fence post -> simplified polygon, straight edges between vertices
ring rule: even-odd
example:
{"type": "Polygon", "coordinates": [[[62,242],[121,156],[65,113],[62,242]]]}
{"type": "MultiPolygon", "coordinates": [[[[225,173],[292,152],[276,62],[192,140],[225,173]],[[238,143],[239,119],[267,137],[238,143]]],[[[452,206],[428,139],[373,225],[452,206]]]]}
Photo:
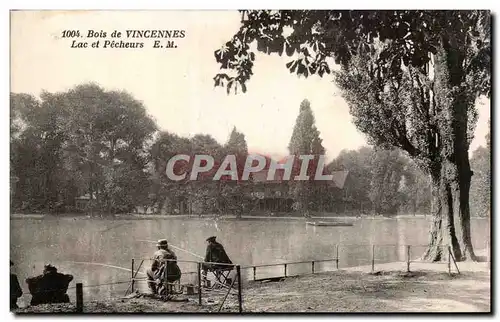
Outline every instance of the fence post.
{"type": "Polygon", "coordinates": [[[134,290],[135,279],[134,272],[135,268],[134,265],[135,267],[135,262],[134,258],[132,258],[131,267],[131,279],[132,277],[131,284],[131,291],[133,294],[134,290]]]}
{"type": "Polygon", "coordinates": [[[254,265],[253,270],[253,280],[256,281],[256,268],[254,265]]]}
{"type": "Polygon", "coordinates": [[[239,309],[239,313],[241,313],[243,312],[242,303],[242,292],[241,287],[242,289],[241,280],[241,274],[240,265],[237,265],[236,268],[237,272],[238,284],[238,297],[239,309]]]}
{"type": "Polygon", "coordinates": [[[372,245],[372,259],[371,268],[372,272],[374,272],[375,262],[375,245],[372,245]]]}
{"type": "Polygon", "coordinates": [[[312,272],[314,275],[315,271],[315,262],[313,261],[311,262],[312,266],[312,272]]]}
{"type": "Polygon", "coordinates": [[[339,267],[339,251],[338,246],[340,245],[336,244],[336,268],[338,271],[339,267]]]}
{"type": "Polygon", "coordinates": [[[202,305],[202,291],[201,274],[201,264],[202,263],[198,262],[198,299],[199,305],[202,305]]]}
{"type": "Polygon", "coordinates": [[[287,265],[285,262],[284,267],[284,276],[287,277],[287,265]]]}
{"type": "Polygon", "coordinates": [[[83,313],[83,284],[81,283],[77,283],[76,286],[76,309],[77,313],[83,313]]]}
{"type": "Polygon", "coordinates": [[[407,272],[410,272],[410,247],[412,246],[408,245],[407,246],[407,272]]]}
{"type": "Polygon", "coordinates": [[[451,248],[452,247],[448,246],[448,271],[451,276],[451,248]]]}

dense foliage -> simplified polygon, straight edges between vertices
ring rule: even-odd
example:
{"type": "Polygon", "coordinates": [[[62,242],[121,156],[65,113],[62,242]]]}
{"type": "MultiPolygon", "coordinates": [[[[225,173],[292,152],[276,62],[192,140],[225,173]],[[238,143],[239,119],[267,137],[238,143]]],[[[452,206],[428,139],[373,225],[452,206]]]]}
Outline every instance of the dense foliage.
{"type": "MultiPolygon", "coordinates": [[[[190,138],[184,138],[168,132],[156,132],[156,124],[146,113],[143,105],[125,92],[108,92],[95,85],[80,85],[65,93],[43,93],[39,99],[25,94],[11,94],[11,154],[12,210],[16,212],[64,212],[83,211],[103,214],[134,211],[135,206],[157,206],[157,211],[165,214],[186,213],[230,213],[240,215],[254,210],[256,201],[251,192],[253,182],[232,183],[203,180],[195,182],[189,180],[177,181],[168,180],[165,175],[167,161],[176,154],[206,154],[214,157],[217,169],[226,154],[235,154],[240,174],[249,151],[244,134],[234,128],[223,146],[209,135],[198,134],[190,138]],[[93,196],[84,209],[76,209],[75,197],[93,196]]],[[[292,197],[305,206],[297,211],[321,211],[341,213],[394,215],[399,214],[428,214],[430,210],[430,179],[405,154],[398,150],[363,147],[357,150],[343,151],[327,166],[328,171],[345,170],[349,171],[344,190],[328,190],[309,182],[304,182],[305,186],[289,186],[292,197]]],[[[309,102],[305,99],[299,109],[294,130],[291,136],[289,148],[291,154],[324,154],[319,131],[314,124],[314,116],[309,102]]],[[[472,215],[485,216],[489,211],[490,151],[488,135],[486,147],[481,147],[473,154],[471,162],[474,173],[471,194],[472,215]]],[[[186,172],[189,179],[190,163],[177,162],[175,171],[186,172]]],[[[311,169],[315,170],[315,163],[311,162],[311,169]]]]}
{"type": "Polygon", "coordinates": [[[340,71],[335,73],[335,81],[341,89],[357,128],[367,135],[373,144],[387,148],[399,148],[407,152],[423,171],[431,176],[433,203],[433,225],[429,232],[429,246],[425,258],[438,261],[443,257],[442,244],[450,245],[457,260],[475,259],[470,234],[470,210],[469,197],[472,173],[468,153],[477,119],[475,101],[481,95],[491,96],[491,16],[489,11],[455,11],[405,10],[373,11],[243,10],[240,28],[224,46],[214,53],[222,71],[214,77],[215,86],[226,86],[228,94],[232,88],[246,92],[246,84],[251,77],[255,58],[255,49],[261,53],[295,56],[286,66],[291,73],[307,77],[312,74],[322,76],[330,73],[329,59],[340,65],[340,71]]]}
{"type": "Polygon", "coordinates": [[[471,167],[474,172],[471,185],[471,211],[473,215],[484,217],[490,216],[491,212],[491,156],[490,131],[486,136],[486,147],[480,147],[474,151],[471,160],[471,167]]]}
{"type": "Polygon", "coordinates": [[[126,92],[106,91],[92,84],[78,86],[65,93],[42,93],[40,100],[25,94],[11,94],[11,156],[12,208],[16,211],[43,211],[47,212],[74,211],[75,198],[87,195],[88,201],[86,210],[93,211],[94,209],[104,212],[129,211],[138,203],[143,203],[148,196],[147,191],[143,187],[148,185],[148,175],[145,170],[148,160],[147,146],[156,130],[156,123],[147,115],[143,105],[126,92]]]}

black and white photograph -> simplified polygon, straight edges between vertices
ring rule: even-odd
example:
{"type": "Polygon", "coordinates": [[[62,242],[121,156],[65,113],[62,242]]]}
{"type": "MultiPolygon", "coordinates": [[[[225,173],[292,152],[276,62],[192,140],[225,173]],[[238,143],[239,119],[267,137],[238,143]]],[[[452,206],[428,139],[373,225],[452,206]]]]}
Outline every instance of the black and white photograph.
{"type": "Polygon", "coordinates": [[[10,87],[9,196],[4,207],[9,205],[10,313],[15,316],[51,314],[226,314],[245,315],[255,313],[491,313],[492,159],[492,47],[493,12],[489,10],[380,10],[10,10],[10,87]]]}

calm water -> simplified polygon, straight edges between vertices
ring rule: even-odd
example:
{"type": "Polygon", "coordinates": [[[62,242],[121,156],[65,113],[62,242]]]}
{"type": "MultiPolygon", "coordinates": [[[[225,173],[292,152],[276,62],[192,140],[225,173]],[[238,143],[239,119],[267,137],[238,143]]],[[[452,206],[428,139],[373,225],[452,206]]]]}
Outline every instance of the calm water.
{"type": "MultiPolygon", "coordinates": [[[[243,266],[276,263],[291,261],[302,261],[335,258],[335,245],[339,244],[339,267],[345,267],[371,264],[372,244],[376,244],[376,263],[404,260],[406,255],[405,245],[423,245],[427,243],[428,220],[424,218],[376,219],[360,219],[351,227],[320,227],[306,226],[303,221],[289,220],[228,220],[164,219],[132,220],[72,218],[50,219],[21,219],[11,220],[11,258],[16,264],[13,271],[17,273],[24,292],[28,293],[25,277],[41,274],[44,264],[51,263],[59,268],[60,272],[72,274],[76,277],[69,287],[74,287],[76,282],[82,282],[86,286],[130,280],[131,259],[150,257],[155,250],[154,243],[139,241],[167,238],[171,244],[198,255],[204,255],[206,237],[213,235],[222,243],[233,262],[243,266]]],[[[86,299],[102,298],[124,294],[128,284],[117,284],[101,287],[84,287],[84,295],[86,299]]],[[[488,220],[473,219],[471,225],[474,246],[478,249],[484,249],[489,236],[488,220]]],[[[196,275],[188,273],[196,271],[196,263],[178,263],[184,274],[182,283],[194,282],[196,275]]],[[[283,267],[257,269],[257,278],[282,275],[283,267]]],[[[311,263],[288,266],[288,275],[311,271],[311,263]]],[[[175,249],[179,260],[197,261],[197,257],[189,253],[175,249]]],[[[315,271],[330,270],[334,268],[334,262],[315,263],[315,271]]],[[[413,247],[411,258],[417,258],[422,254],[424,247],[413,247]]],[[[19,304],[29,303],[30,296],[25,294],[19,304]]],[[[252,276],[252,270],[245,270],[244,278],[252,276]]],[[[74,302],[74,289],[68,292],[74,302]]],[[[137,288],[145,288],[145,283],[140,283],[137,288]]]]}

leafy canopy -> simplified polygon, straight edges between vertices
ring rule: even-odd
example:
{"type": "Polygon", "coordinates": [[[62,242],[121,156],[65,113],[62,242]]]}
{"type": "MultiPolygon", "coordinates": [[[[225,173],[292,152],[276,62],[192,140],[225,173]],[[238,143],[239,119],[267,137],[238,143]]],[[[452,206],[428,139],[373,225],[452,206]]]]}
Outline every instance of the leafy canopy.
{"type": "Polygon", "coordinates": [[[401,65],[424,68],[429,61],[431,53],[435,54],[443,41],[455,48],[466,48],[467,56],[464,69],[478,73],[477,93],[490,95],[490,15],[488,11],[432,11],[426,10],[366,11],[324,10],[316,11],[294,10],[241,10],[242,19],[240,28],[233,37],[214,53],[222,71],[214,77],[215,86],[226,86],[228,93],[234,88],[236,94],[240,87],[242,92],[246,92],[246,83],[251,78],[255,57],[255,50],[249,45],[256,42],[256,49],[261,53],[294,56],[286,65],[291,73],[307,77],[313,74],[322,76],[331,72],[329,59],[333,59],[336,64],[347,67],[350,60],[361,51],[374,53],[376,41],[384,45],[378,56],[377,71],[388,77],[400,77],[402,70],[401,65]]]}
{"type": "Polygon", "coordinates": [[[356,127],[368,136],[370,143],[387,148],[396,147],[403,149],[427,172],[435,170],[444,158],[450,158],[454,151],[453,134],[457,127],[453,104],[462,104],[460,113],[466,115],[465,137],[456,138],[468,146],[473,137],[477,114],[474,104],[479,95],[490,95],[490,16],[488,11],[242,11],[241,27],[231,40],[214,54],[223,71],[214,78],[216,86],[227,86],[228,94],[231,89],[246,91],[246,82],[250,79],[255,58],[255,51],[251,44],[256,43],[256,50],[268,54],[288,55],[292,58],[286,65],[291,73],[300,76],[335,74],[333,78],[342,91],[356,127]],[[332,71],[330,67],[334,62],[340,65],[340,71],[332,71]],[[439,77],[432,74],[439,70],[439,77]]]}

